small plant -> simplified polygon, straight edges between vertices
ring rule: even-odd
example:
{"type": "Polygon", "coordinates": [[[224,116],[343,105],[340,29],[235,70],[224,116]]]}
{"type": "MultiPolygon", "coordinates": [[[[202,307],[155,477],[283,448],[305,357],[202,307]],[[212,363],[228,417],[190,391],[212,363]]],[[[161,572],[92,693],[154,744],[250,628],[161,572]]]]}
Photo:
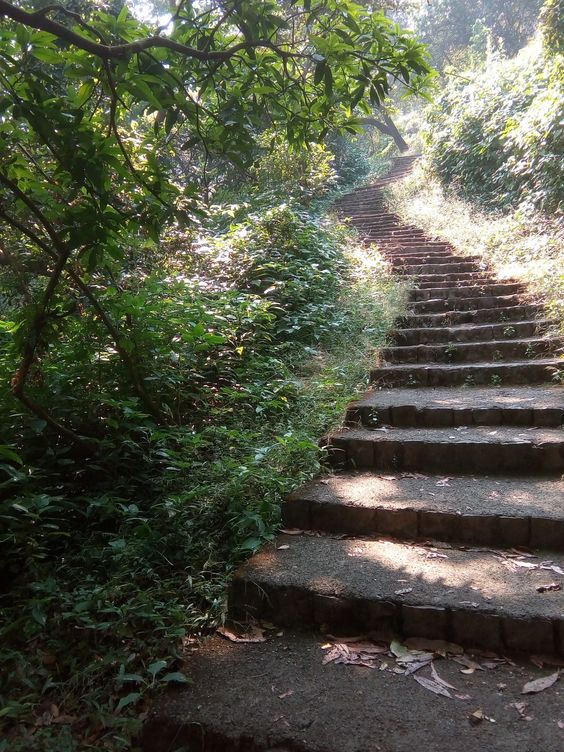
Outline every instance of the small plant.
{"type": "Polygon", "coordinates": [[[516,329],[512,326],[508,326],[504,328],[503,332],[503,336],[506,338],[510,339],[515,337],[516,333],[516,329]]]}
{"type": "Polygon", "coordinates": [[[475,377],[470,374],[465,377],[465,378],[463,382],[463,387],[471,387],[475,385],[475,377]]]}
{"type": "Polygon", "coordinates": [[[491,376],[490,382],[492,386],[497,387],[501,386],[502,384],[502,380],[501,376],[495,374],[491,376]]]}

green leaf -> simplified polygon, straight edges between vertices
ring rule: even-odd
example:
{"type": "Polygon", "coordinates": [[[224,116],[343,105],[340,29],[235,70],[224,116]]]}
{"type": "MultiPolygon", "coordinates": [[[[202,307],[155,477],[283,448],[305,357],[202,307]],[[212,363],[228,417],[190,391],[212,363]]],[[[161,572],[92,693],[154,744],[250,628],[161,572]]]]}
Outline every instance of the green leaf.
{"type": "Polygon", "coordinates": [[[192,681],[181,672],[172,672],[166,674],[162,677],[161,681],[167,683],[179,683],[186,684],[192,681]]]}
{"type": "Polygon", "coordinates": [[[118,713],[126,707],[133,704],[137,703],[140,698],[142,697],[142,693],[138,692],[133,692],[125,696],[120,699],[116,708],[116,713],[118,713]]]}

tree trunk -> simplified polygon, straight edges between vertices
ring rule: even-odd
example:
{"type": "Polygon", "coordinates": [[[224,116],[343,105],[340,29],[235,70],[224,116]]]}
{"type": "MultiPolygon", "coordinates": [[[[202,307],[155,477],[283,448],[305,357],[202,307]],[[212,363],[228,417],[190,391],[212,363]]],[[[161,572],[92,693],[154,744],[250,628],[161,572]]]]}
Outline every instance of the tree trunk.
{"type": "Polygon", "coordinates": [[[382,120],[372,117],[361,118],[360,123],[364,125],[372,125],[386,135],[392,137],[401,153],[408,151],[409,146],[400,133],[392,119],[382,107],[379,111],[382,117],[382,120]]]}

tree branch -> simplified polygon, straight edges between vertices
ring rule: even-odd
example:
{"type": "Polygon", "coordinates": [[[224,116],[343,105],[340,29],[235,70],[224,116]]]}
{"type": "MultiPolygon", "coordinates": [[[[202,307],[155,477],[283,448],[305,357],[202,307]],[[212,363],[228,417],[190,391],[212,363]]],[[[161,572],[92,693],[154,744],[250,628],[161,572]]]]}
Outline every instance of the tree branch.
{"type": "Polygon", "coordinates": [[[30,13],[9,3],[4,0],[0,0],[0,14],[26,26],[32,28],[50,33],[71,44],[104,60],[119,60],[152,48],[164,48],[201,62],[226,61],[240,51],[263,48],[272,50],[281,57],[306,58],[310,56],[283,50],[268,40],[259,40],[240,42],[227,49],[218,51],[204,51],[185,45],[167,37],[151,36],[128,43],[112,45],[98,43],[86,37],[47,17],[42,10],[30,13]]]}

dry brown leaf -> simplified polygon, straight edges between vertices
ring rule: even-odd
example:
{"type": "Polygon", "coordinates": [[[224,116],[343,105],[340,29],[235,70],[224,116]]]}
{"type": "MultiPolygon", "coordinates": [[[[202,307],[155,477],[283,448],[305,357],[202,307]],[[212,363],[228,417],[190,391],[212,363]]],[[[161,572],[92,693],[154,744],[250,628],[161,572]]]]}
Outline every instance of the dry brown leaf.
{"type": "Polygon", "coordinates": [[[523,694],[537,693],[547,689],[554,685],[560,676],[560,671],[556,671],[554,674],[534,680],[525,684],[520,692],[523,694]]]}
{"type": "Polygon", "coordinates": [[[452,696],[448,690],[440,684],[433,680],[415,675],[414,676],[415,681],[428,690],[436,694],[452,699],[452,696]]]}
{"type": "Polygon", "coordinates": [[[564,659],[553,656],[547,655],[540,655],[531,655],[530,659],[532,663],[540,668],[547,666],[559,668],[564,668],[564,659]]]}
{"type": "Polygon", "coordinates": [[[521,702],[516,702],[509,704],[516,709],[519,715],[520,719],[527,721],[532,721],[533,717],[528,714],[529,706],[528,702],[523,701],[519,701],[521,702]]]}
{"type": "Polygon", "coordinates": [[[453,656],[452,660],[465,667],[461,672],[467,674],[473,673],[477,670],[484,670],[483,666],[465,655],[460,655],[458,656],[453,656]]]}
{"type": "Polygon", "coordinates": [[[431,662],[431,673],[434,681],[447,689],[451,689],[458,692],[457,688],[440,677],[435,667],[433,662],[431,662]]]}
{"type": "Polygon", "coordinates": [[[547,585],[539,586],[535,590],[540,593],[560,591],[561,589],[561,584],[554,582],[547,585]]]}
{"type": "Polygon", "coordinates": [[[486,715],[481,708],[480,708],[475,711],[469,716],[469,720],[472,725],[479,725],[482,721],[486,720],[492,723],[496,723],[495,719],[486,715]]]}
{"type": "Polygon", "coordinates": [[[408,663],[404,673],[407,676],[415,673],[421,669],[429,665],[431,661],[430,659],[426,660],[420,661],[415,661],[408,663]]]}
{"type": "Polygon", "coordinates": [[[407,648],[411,650],[419,650],[437,653],[441,655],[459,655],[464,652],[462,647],[454,643],[438,639],[416,638],[409,638],[404,643],[407,648]]]}
{"type": "Polygon", "coordinates": [[[224,626],[217,629],[216,632],[230,641],[237,643],[261,643],[266,641],[264,634],[264,629],[261,628],[254,625],[251,625],[246,628],[246,632],[239,634],[224,626]]]}
{"type": "Polygon", "coordinates": [[[485,717],[483,712],[481,709],[477,709],[477,710],[470,714],[469,719],[470,724],[476,726],[474,725],[479,725],[483,721],[485,717]]]}
{"type": "Polygon", "coordinates": [[[564,569],[561,567],[555,564],[551,561],[545,561],[540,563],[539,568],[542,570],[549,570],[564,576],[564,569]]]}

